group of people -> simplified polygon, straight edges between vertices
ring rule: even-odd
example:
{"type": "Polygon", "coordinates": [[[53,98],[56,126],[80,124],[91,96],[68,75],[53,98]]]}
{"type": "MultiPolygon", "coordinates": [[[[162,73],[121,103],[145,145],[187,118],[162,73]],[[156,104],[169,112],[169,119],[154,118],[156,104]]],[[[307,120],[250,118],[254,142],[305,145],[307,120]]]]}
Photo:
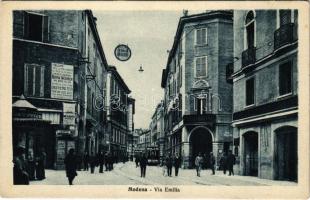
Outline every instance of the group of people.
{"type": "Polygon", "coordinates": [[[178,176],[179,169],[181,164],[181,157],[180,157],[177,152],[174,157],[169,153],[163,161],[163,175],[171,177],[172,175],[172,169],[174,165],[175,171],[175,176],[178,176]]]}
{"type": "Polygon", "coordinates": [[[114,160],[112,154],[108,152],[104,154],[103,150],[102,152],[101,150],[96,156],[92,151],[90,155],[86,152],[84,155],[83,160],[84,167],[84,171],[88,171],[90,167],[91,173],[94,173],[96,165],[97,166],[99,166],[99,173],[103,173],[103,167],[105,164],[105,171],[109,171],[113,170],[113,166],[114,160]]]}
{"type": "MultiPolygon", "coordinates": [[[[233,155],[231,150],[229,150],[227,156],[225,152],[223,155],[220,159],[220,169],[222,169],[224,174],[226,174],[227,169],[229,172],[229,176],[234,175],[233,166],[235,163],[235,156],[233,155]]],[[[200,177],[200,173],[202,169],[203,165],[203,163],[208,162],[205,160],[207,159],[203,157],[201,153],[199,153],[197,157],[195,159],[195,164],[197,176],[200,177]]],[[[215,173],[215,168],[216,160],[214,154],[213,156],[213,152],[210,152],[209,160],[209,164],[210,168],[212,171],[212,175],[216,174],[215,173]]]]}
{"type": "Polygon", "coordinates": [[[26,156],[25,148],[20,146],[15,149],[14,154],[13,161],[14,165],[13,170],[13,180],[14,184],[18,185],[20,184],[24,184],[28,185],[30,180],[41,180],[45,179],[45,170],[46,154],[43,147],[37,154],[34,158],[33,152],[29,150],[27,157],[26,156]]]}

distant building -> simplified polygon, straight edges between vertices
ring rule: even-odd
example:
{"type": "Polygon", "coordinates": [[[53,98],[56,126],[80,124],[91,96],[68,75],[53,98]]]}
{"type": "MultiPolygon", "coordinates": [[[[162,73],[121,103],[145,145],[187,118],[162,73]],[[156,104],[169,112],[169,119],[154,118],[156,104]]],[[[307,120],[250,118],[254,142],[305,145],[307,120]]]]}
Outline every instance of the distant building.
{"type": "Polygon", "coordinates": [[[151,143],[151,131],[148,129],[137,129],[137,133],[139,134],[138,144],[137,145],[137,150],[135,151],[142,153],[146,152],[147,147],[149,147],[151,143]]]}
{"type": "Polygon", "coordinates": [[[283,180],[290,180],[297,181],[298,158],[297,157],[298,89],[298,62],[297,58],[298,50],[297,30],[298,26],[298,10],[243,10],[241,11],[234,11],[234,57],[238,58],[233,65],[233,87],[234,93],[233,100],[234,104],[233,109],[234,143],[234,153],[239,156],[240,164],[239,173],[243,175],[257,176],[261,178],[283,180]]]}
{"type": "Polygon", "coordinates": [[[164,142],[165,138],[164,131],[164,112],[163,101],[157,105],[154,113],[153,114],[152,119],[150,124],[151,138],[151,143],[150,145],[154,147],[158,147],[159,151],[159,155],[161,160],[163,159],[165,153],[164,150],[164,142]]]}
{"type": "Polygon", "coordinates": [[[222,153],[232,149],[232,141],[233,141],[231,124],[232,104],[232,83],[226,81],[226,64],[233,62],[233,15],[232,11],[209,11],[204,13],[192,15],[186,15],[180,18],[177,29],[172,48],[170,51],[166,67],[163,71],[161,85],[165,92],[164,100],[166,147],[166,151],[172,153],[179,153],[183,159],[183,167],[188,168],[194,167],[194,160],[200,151],[208,159],[210,152],[213,152],[218,161],[222,153]]]}

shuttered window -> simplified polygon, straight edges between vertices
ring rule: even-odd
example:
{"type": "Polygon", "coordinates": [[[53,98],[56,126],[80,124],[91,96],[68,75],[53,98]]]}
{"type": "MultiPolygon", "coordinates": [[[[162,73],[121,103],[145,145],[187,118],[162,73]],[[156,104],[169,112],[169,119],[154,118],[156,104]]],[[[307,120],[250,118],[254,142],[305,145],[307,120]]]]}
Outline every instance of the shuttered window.
{"type": "Polygon", "coordinates": [[[255,101],[255,87],[254,78],[249,78],[251,79],[246,80],[246,106],[253,105],[255,101]]]}
{"type": "Polygon", "coordinates": [[[203,28],[201,29],[197,29],[196,32],[196,45],[202,45],[207,44],[207,28],[203,28]]]}
{"type": "Polygon", "coordinates": [[[204,57],[200,57],[196,58],[196,62],[195,77],[202,77],[207,76],[207,58],[205,55],[204,57]]]}
{"type": "Polygon", "coordinates": [[[25,79],[24,86],[24,93],[28,96],[44,97],[44,81],[45,67],[40,65],[32,64],[25,64],[24,71],[25,79]]]}

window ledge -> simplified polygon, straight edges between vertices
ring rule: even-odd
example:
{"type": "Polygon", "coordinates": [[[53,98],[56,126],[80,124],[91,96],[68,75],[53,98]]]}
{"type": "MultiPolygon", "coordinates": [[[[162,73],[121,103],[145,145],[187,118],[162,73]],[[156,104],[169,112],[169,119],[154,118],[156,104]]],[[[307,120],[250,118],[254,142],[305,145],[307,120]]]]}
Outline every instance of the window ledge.
{"type": "Polygon", "coordinates": [[[195,47],[204,47],[208,46],[208,43],[204,43],[206,44],[195,44],[195,47]]]}
{"type": "Polygon", "coordinates": [[[243,108],[246,109],[256,106],[254,105],[256,104],[250,104],[252,105],[247,105],[243,108]]]}
{"type": "Polygon", "coordinates": [[[281,99],[289,97],[293,95],[293,94],[291,91],[290,93],[284,94],[277,97],[277,99],[281,99]]]}

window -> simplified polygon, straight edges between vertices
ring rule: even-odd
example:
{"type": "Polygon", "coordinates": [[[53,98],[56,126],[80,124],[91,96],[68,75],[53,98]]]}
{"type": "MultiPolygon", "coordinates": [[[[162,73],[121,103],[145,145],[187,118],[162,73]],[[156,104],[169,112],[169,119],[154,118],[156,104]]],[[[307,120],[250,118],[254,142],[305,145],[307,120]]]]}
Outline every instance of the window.
{"type": "Polygon", "coordinates": [[[205,114],[207,110],[207,98],[205,97],[198,97],[196,98],[195,99],[195,110],[196,110],[198,115],[205,114]]]}
{"type": "Polygon", "coordinates": [[[38,65],[34,64],[25,64],[24,71],[24,93],[28,96],[44,97],[44,81],[45,67],[43,66],[38,65]]]}
{"type": "Polygon", "coordinates": [[[292,92],[292,64],[291,62],[287,62],[285,63],[280,65],[279,68],[279,93],[280,97],[282,95],[288,94],[292,92]]]}
{"type": "Polygon", "coordinates": [[[253,105],[254,103],[255,96],[254,85],[254,78],[249,78],[251,79],[246,80],[246,106],[253,105]]]}
{"type": "Polygon", "coordinates": [[[255,23],[254,12],[250,10],[246,16],[245,23],[245,36],[246,34],[245,41],[245,49],[249,49],[254,48],[255,44],[255,23]]]}
{"type": "Polygon", "coordinates": [[[195,69],[196,67],[195,72],[195,77],[202,77],[207,76],[207,58],[205,55],[204,57],[200,57],[196,58],[195,69]]]}
{"type": "Polygon", "coordinates": [[[207,44],[207,28],[203,28],[199,29],[196,29],[196,45],[202,45],[207,44]]]}
{"type": "Polygon", "coordinates": [[[38,41],[42,42],[47,42],[49,38],[49,29],[48,16],[37,14],[32,13],[24,12],[24,36],[26,39],[38,41]]]}
{"type": "Polygon", "coordinates": [[[281,26],[291,23],[292,14],[291,10],[280,10],[279,13],[279,25],[281,26]]]}

